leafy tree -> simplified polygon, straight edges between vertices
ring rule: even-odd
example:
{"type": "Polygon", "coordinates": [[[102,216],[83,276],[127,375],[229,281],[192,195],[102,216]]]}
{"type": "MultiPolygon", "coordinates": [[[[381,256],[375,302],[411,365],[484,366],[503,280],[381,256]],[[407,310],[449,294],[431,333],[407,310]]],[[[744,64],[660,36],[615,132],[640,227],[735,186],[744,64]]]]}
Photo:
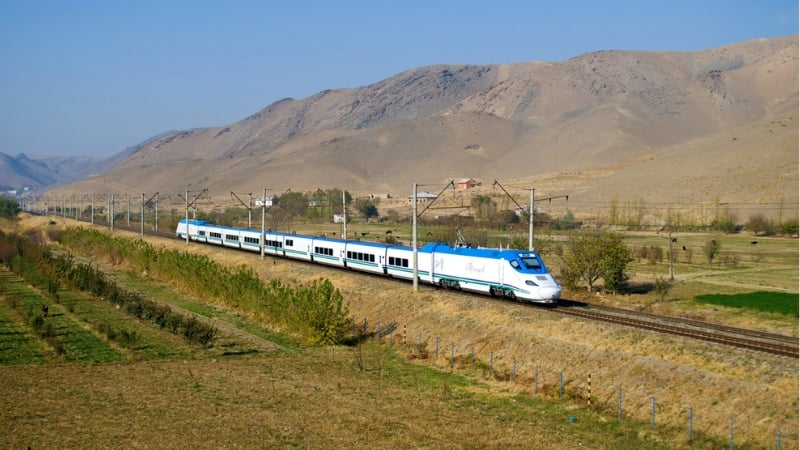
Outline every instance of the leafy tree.
{"type": "Polygon", "coordinates": [[[10,218],[15,216],[20,210],[19,205],[16,199],[10,198],[0,195],[0,217],[10,218]]]}
{"type": "Polygon", "coordinates": [[[478,219],[489,219],[495,216],[497,208],[496,202],[489,196],[477,195],[471,199],[471,205],[475,213],[475,217],[478,219]]]}
{"type": "Polygon", "coordinates": [[[513,224],[520,223],[520,217],[513,211],[509,210],[505,210],[497,213],[496,219],[497,225],[504,226],[509,224],[513,224]]]}
{"type": "Polygon", "coordinates": [[[550,223],[550,227],[555,230],[569,230],[574,229],[580,227],[581,223],[575,221],[574,214],[570,211],[572,210],[568,210],[562,217],[554,219],[550,223]]]}
{"type": "Polygon", "coordinates": [[[292,217],[302,216],[308,206],[308,200],[304,194],[299,192],[288,192],[280,196],[279,203],[279,208],[284,210],[292,217]]]}
{"type": "Polygon", "coordinates": [[[579,282],[584,282],[588,290],[592,290],[594,285],[601,277],[604,281],[606,288],[616,292],[624,288],[628,279],[626,271],[629,263],[633,261],[630,250],[625,246],[619,236],[609,233],[597,233],[593,234],[573,234],[564,245],[556,248],[556,252],[562,260],[561,279],[569,287],[576,287],[579,282]]]}
{"type": "Polygon", "coordinates": [[[708,263],[711,264],[716,256],[717,256],[721,248],[721,243],[715,240],[710,240],[702,247],[703,251],[706,256],[708,263]]]}
{"type": "Polygon", "coordinates": [[[377,207],[375,203],[370,199],[358,199],[355,203],[358,212],[368,219],[379,215],[377,207]]]}

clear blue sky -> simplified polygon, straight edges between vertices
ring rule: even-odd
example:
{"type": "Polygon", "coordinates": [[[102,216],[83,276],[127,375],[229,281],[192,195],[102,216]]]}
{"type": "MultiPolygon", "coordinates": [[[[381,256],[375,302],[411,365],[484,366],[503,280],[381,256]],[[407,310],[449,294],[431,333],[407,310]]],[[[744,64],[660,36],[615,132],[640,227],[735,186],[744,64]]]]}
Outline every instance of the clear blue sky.
{"type": "Polygon", "coordinates": [[[284,97],[303,98],[325,89],[365,86],[408,69],[435,64],[492,64],[528,61],[561,61],[594,50],[699,50],[754,39],[798,34],[798,0],[751,0],[523,1],[397,1],[97,0],[0,0],[0,152],[8,154],[109,156],[164,131],[231,124],[284,97]]]}

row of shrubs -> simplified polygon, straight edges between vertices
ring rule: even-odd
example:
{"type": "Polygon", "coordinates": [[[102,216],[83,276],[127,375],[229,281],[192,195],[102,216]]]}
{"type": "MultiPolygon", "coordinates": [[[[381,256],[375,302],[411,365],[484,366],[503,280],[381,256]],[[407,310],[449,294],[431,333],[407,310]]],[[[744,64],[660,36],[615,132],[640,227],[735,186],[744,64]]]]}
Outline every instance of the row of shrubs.
{"type": "Polygon", "coordinates": [[[154,247],[144,241],[115,236],[89,228],[77,227],[64,230],[59,237],[59,242],[78,253],[110,258],[112,262],[123,263],[136,273],[147,273],[150,278],[169,283],[206,301],[222,303],[229,307],[259,318],[271,326],[288,331],[307,344],[314,345],[338,344],[348,342],[350,325],[349,311],[339,290],[328,279],[320,279],[307,284],[285,283],[279,280],[263,281],[252,268],[244,265],[234,267],[224,266],[203,255],[154,247]]]}
{"type": "MultiPolygon", "coordinates": [[[[100,270],[90,264],[75,263],[71,255],[62,253],[57,255],[52,254],[48,248],[18,235],[7,235],[0,232],[0,261],[31,284],[47,288],[51,295],[58,295],[52,291],[52,286],[59,286],[61,282],[68,283],[78,289],[109,301],[126,312],[140,319],[149,321],[176,334],[182,334],[188,341],[205,346],[210,345],[215,336],[216,329],[192,317],[187,317],[172,310],[167,306],[125,290],[111,280],[100,270]]],[[[35,330],[46,329],[46,325],[39,315],[32,317],[31,324],[35,330]]]]}

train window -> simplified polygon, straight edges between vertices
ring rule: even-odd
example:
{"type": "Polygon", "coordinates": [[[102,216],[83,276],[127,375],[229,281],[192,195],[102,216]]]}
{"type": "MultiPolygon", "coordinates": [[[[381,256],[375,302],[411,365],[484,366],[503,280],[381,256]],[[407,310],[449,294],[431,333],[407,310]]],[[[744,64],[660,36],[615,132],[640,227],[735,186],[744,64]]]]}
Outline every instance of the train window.
{"type": "Polygon", "coordinates": [[[234,235],[227,235],[225,236],[226,240],[229,240],[234,241],[238,240],[238,236],[234,235]]]}
{"type": "Polygon", "coordinates": [[[215,238],[221,238],[221,233],[215,232],[211,232],[210,235],[210,237],[215,238]]]}
{"type": "Polygon", "coordinates": [[[329,256],[333,256],[333,249],[329,248],[319,247],[315,247],[314,251],[318,254],[321,254],[329,256]]]}
{"type": "Polygon", "coordinates": [[[390,255],[388,264],[392,266],[404,267],[408,267],[408,259],[396,257],[391,257],[390,255]]]}
{"type": "Polygon", "coordinates": [[[375,256],[374,254],[370,254],[369,257],[369,261],[374,263],[375,261],[375,256]]]}
{"type": "Polygon", "coordinates": [[[200,230],[199,233],[200,236],[205,236],[206,234],[204,230],[200,230]]]}
{"type": "Polygon", "coordinates": [[[511,262],[510,260],[510,265],[516,269],[519,269],[520,265],[519,264],[516,260],[512,260],[511,262]]]}
{"type": "Polygon", "coordinates": [[[289,247],[293,247],[293,239],[286,239],[285,241],[285,245],[289,247]]]}

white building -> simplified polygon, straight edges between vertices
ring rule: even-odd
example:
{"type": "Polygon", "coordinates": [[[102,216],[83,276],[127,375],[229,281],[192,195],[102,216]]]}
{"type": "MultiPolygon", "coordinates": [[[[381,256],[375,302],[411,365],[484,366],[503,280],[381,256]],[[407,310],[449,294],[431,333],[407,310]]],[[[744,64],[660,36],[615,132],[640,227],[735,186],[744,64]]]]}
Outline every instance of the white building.
{"type": "Polygon", "coordinates": [[[274,206],[278,204],[278,197],[274,196],[270,197],[267,197],[265,202],[264,197],[259,197],[255,199],[255,206],[274,206]]]}

